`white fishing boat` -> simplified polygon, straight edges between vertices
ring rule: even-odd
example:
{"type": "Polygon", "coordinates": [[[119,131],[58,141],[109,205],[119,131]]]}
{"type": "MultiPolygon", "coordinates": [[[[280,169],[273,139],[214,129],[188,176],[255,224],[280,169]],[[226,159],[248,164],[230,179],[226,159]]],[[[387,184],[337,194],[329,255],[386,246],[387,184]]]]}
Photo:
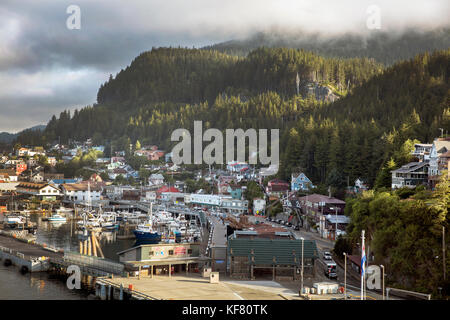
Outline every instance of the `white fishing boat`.
{"type": "Polygon", "coordinates": [[[4,218],[4,223],[12,227],[19,224],[23,224],[26,222],[26,218],[22,216],[13,215],[9,215],[4,218]]]}
{"type": "Polygon", "coordinates": [[[55,214],[48,218],[49,223],[50,222],[65,222],[67,221],[66,217],[63,216],[59,214],[55,214]]]}

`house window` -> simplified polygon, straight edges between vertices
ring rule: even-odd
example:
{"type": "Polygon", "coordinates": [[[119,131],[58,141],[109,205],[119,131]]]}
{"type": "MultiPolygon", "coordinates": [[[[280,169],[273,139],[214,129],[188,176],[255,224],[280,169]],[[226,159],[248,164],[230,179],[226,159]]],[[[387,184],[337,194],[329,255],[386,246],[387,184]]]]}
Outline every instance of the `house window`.
{"type": "Polygon", "coordinates": [[[188,249],[187,252],[188,254],[192,254],[192,249],[188,249]]]}
{"type": "Polygon", "coordinates": [[[153,250],[152,252],[151,250],[149,253],[149,256],[153,256],[154,254],[153,250]]]}
{"type": "Polygon", "coordinates": [[[173,250],[169,250],[169,255],[173,255],[173,250]]]}

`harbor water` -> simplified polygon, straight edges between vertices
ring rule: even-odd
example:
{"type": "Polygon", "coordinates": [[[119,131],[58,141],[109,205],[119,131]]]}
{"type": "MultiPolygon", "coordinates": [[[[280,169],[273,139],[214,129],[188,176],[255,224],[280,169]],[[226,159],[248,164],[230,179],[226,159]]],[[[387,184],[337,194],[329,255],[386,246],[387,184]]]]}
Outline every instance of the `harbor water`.
{"type": "MultiPolygon", "coordinates": [[[[0,263],[0,300],[34,299],[51,300],[59,300],[88,299],[89,293],[87,290],[69,290],[66,285],[65,281],[60,278],[56,277],[45,272],[32,274],[28,273],[23,275],[19,272],[19,268],[12,266],[7,267],[0,263]]],[[[45,243],[49,246],[69,251],[79,252],[79,241],[83,239],[83,233],[76,228],[76,221],[69,220],[65,223],[54,223],[46,221],[42,221],[41,217],[37,215],[31,215],[30,220],[37,223],[37,242],[45,243]]],[[[117,252],[124,250],[131,247],[135,244],[135,240],[118,240],[116,236],[116,232],[102,232],[99,237],[101,247],[106,258],[111,260],[118,261],[117,252]]]]}

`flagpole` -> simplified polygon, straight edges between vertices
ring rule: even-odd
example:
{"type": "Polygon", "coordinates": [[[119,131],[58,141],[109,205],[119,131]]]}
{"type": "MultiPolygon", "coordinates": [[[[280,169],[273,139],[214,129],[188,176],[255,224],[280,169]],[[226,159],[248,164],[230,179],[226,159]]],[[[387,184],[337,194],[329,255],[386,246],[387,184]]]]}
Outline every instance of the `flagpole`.
{"type": "Polygon", "coordinates": [[[361,262],[360,266],[361,272],[361,300],[364,300],[364,283],[365,265],[365,230],[362,230],[362,236],[361,234],[362,243],[361,247],[362,251],[361,256],[361,262]]]}

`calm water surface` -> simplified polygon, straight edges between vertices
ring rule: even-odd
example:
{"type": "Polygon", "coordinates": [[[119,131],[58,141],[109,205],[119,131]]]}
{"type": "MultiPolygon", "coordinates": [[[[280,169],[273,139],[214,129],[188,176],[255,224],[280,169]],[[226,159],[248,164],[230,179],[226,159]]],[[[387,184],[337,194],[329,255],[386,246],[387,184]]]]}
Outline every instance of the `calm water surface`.
{"type": "MultiPolygon", "coordinates": [[[[89,293],[85,290],[68,290],[64,281],[46,273],[38,273],[22,275],[19,271],[19,267],[13,266],[5,267],[1,261],[0,266],[0,299],[35,299],[60,300],[87,299],[89,293]]],[[[79,241],[83,239],[81,231],[76,230],[76,221],[70,221],[57,224],[44,221],[41,220],[40,216],[32,215],[30,219],[38,224],[37,237],[37,241],[55,247],[70,251],[79,252],[79,241]]],[[[100,235],[100,243],[105,257],[112,260],[118,261],[117,252],[127,249],[134,245],[135,240],[117,240],[115,232],[105,232],[100,235]]]]}

